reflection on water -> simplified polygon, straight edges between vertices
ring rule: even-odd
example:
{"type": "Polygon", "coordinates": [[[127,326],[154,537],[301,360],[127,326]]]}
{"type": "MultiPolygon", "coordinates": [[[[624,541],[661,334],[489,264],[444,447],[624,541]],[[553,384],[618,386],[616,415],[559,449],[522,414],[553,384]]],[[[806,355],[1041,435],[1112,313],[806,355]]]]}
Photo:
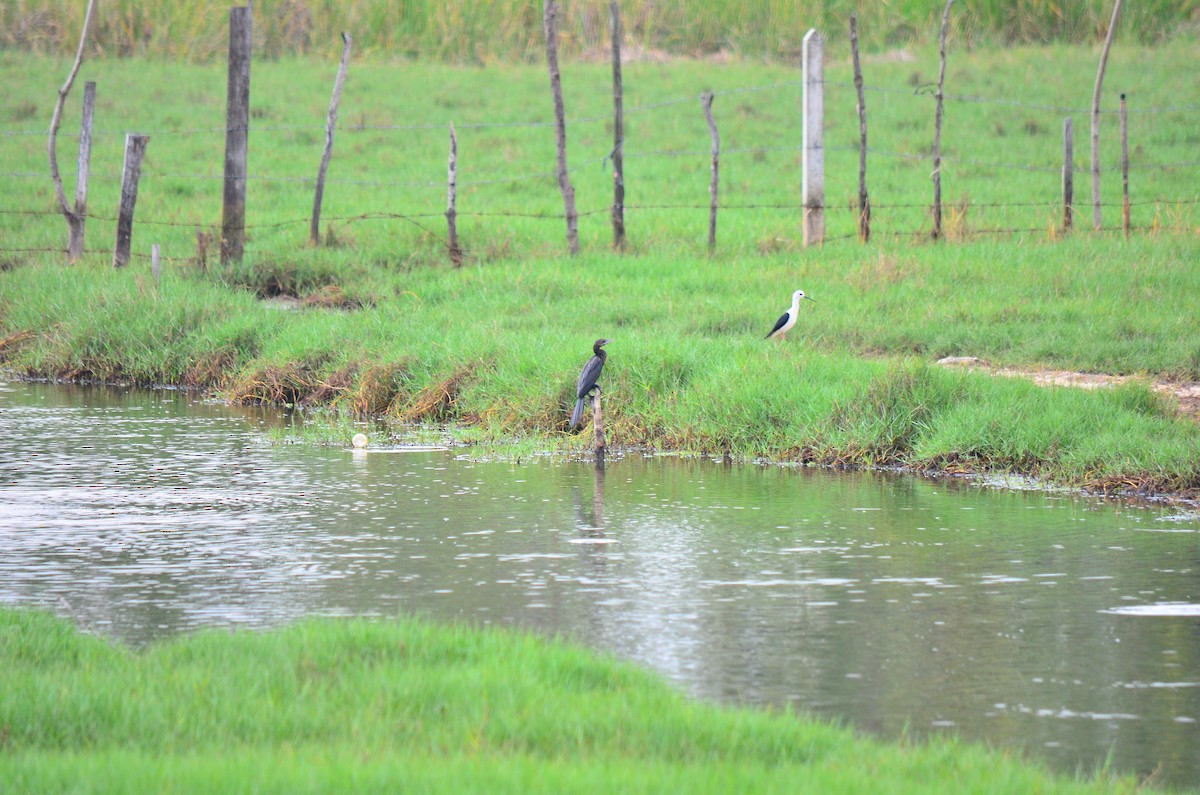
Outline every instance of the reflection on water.
{"type": "Polygon", "coordinates": [[[993,744],[1024,747],[1069,772],[1094,769],[1111,752],[1115,767],[1183,785],[1196,782],[1200,766],[1200,519],[1175,509],[1120,506],[1066,495],[989,490],[919,479],[656,459],[611,460],[605,472],[588,465],[475,463],[446,450],[388,454],[262,444],[261,429],[287,415],[210,405],[187,395],[0,383],[0,604],[46,606],[86,627],[138,644],[201,626],[271,626],[308,614],[426,615],[558,631],[650,666],[698,696],[739,703],[795,705],[891,738],[905,731],[952,731],[993,744]]]}

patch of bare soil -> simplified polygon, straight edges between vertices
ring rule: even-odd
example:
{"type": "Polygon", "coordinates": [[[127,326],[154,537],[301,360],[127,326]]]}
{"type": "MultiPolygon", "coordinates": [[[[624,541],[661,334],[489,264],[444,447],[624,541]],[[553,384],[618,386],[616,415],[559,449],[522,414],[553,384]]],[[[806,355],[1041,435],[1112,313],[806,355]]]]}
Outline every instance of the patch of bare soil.
{"type": "Polygon", "coordinates": [[[947,357],[937,361],[938,365],[964,367],[997,375],[1026,378],[1041,386],[1066,386],[1089,389],[1110,387],[1131,381],[1146,383],[1155,391],[1173,398],[1177,402],[1180,413],[1195,420],[1200,420],[1200,382],[1176,382],[1148,379],[1136,376],[1122,376],[1049,369],[1024,369],[994,366],[985,360],[975,357],[947,357]]]}

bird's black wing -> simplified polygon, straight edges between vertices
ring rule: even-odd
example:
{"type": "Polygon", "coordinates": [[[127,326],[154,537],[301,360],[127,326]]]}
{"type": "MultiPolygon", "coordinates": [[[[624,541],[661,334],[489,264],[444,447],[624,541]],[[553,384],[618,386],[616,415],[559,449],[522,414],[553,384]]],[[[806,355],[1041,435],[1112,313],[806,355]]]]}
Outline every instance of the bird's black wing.
{"type": "Polygon", "coordinates": [[[585,365],[582,370],[577,383],[577,399],[581,399],[593,390],[599,378],[604,365],[605,359],[599,356],[593,356],[585,365]]]}
{"type": "Polygon", "coordinates": [[[784,313],[778,320],[772,329],[764,339],[768,339],[775,333],[785,325],[788,320],[790,315],[790,311],[784,313]]]}

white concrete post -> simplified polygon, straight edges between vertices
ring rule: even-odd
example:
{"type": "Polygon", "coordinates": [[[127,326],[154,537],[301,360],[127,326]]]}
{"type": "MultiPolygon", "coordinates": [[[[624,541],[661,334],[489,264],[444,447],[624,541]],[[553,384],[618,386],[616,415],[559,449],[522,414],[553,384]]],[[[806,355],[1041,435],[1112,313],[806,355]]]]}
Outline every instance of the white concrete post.
{"type": "Polygon", "coordinates": [[[805,246],[822,243],[824,236],[824,164],[823,129],[823,39],[815,29],[810,29],[804,38],[802,54],[804,82],[803,91],[803,124],[802,143],[803,159],[802,182],[802,197],[804,208],[803,239],[805,246]]]}

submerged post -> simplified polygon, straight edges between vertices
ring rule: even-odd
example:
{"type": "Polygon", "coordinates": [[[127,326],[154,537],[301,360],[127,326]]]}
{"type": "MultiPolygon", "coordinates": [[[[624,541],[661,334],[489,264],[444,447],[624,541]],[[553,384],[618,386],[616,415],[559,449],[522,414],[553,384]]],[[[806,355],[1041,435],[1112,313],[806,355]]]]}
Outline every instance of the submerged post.
{"type": "Polygon", "coordinates": [[[244,251],[249,109],[252,21],[250,6],[231,8],[228,61],[226,135],[221,251],[221,262],[241,261],[244,251]]]}
{"type": "Polygon", "coordinates": [[[805,246],[823,243],[824,233],[823,83],[823,39],[815,29],[810,29],[803,39],[802,54],[804,83],[803,90],[802,159],[803,242],[805,246]]]}
{"type": "Polygon", "coordinates": [[[599,469],[603,469],[605,464],[605,455],[606,447],[605,432],[601,404],[601,390],[595,389],[592,397],[593,409],[594,433],[595,466],[599,469]]]}

